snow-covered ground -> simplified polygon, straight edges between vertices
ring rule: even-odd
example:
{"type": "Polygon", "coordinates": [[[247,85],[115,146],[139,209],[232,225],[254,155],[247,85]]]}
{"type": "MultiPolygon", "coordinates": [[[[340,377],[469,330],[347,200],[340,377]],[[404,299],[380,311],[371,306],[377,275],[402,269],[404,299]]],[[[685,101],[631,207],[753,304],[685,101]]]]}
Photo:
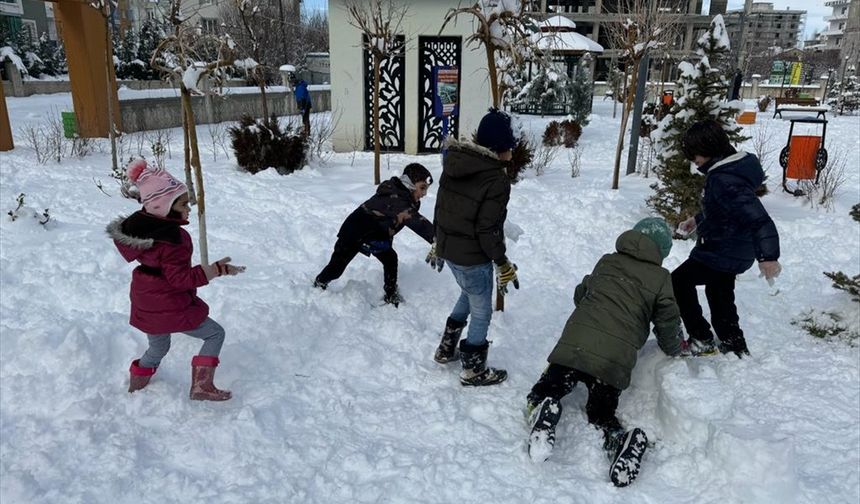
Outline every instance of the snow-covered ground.
{"type": "MultiPolygon", "coordinates": [[[[230,502],[235,503],[667,502],[678,503],[847,503],[860,501],[860,350],[845,343],[818,341],[790,323],[806,309],[838,309],[857,318],[858,305],[832,287],[821,271],[842,270],[854,275],[860,267],[860,231],[846,213],[860,197],[860,117],[834,117],[828,127],[828,148],[847,155],[848,178],[832,212],[811,208],[779,190],[776,157],[789,123],[758,116],[774,133],[770,169],[772,193],[763,199],[781,234],[783,274],[772,288],[752,270],[737,279],[737,302],[752,356],[675,359],[663,356],[652,339],[643,349],[631,386],[622,396],[618,415],[627,426],[641,426],[655,443],[647,452],[640,478],[628,489],[610,485],[599,433],[585,423],[583,389],[567,397],[555,452],[545,464],[533,465],[525,452],[524,401],[571,311],[573,289],[602,254],[612,251],[615,237],[645,215],[650,178],[624,177],[619,191],[609,190],[618,119],[612,119],[610,102],[597,102],[592,123],[583,130],[582,176],[572,179],[564,151],[542,177],[531,173],[513,189],[508,218],[525,231],[509,248],[509,257],[518,264],[521,288],[507,297],[507,311],[492,318],[490,364],[506,368],[511,377],[500,386],[477,390],[460,387],[457,365],[439,366],[431,358],[458,289],[449,271],[435,272],[423,262],[428,245],[407,229],[397,237],[402,307],[374,307],[382,294],[381,264],[358,256],[342,278],[323,292],[310,287],[314,276],[326,262],[342,219],[373,192],[371,154],[336,154],[288,177],[267,171],[254,176],[238,171],[233,160],[204,154],[210,258],[230,255],[249,270],[242,276],[218,279],[200,293],[228,334],[216,383],[233,391],[234,400],[218,404],[189,402],[190,360],[199,343],[179,334],[148,389],[127,394],[128,364],[145,350],[145,337],[128,325],[130,269],[104,234],[105,223],[138,207],[117,194],[106,153],[39,166],[19,133],[15,151],[0,154],[0,211],[12,210],[19,192],[33,209],[49,208],[54,225],[48,231],[29,219],[0,222],[0,503],[230,502]],[[97,190],[94,180],[102,180],[111,198],[97,190]]],[[[70,100],[68,94],[7,99],[15,131],[70,100]]],[[[397,175],[406,163],[417,160],[439,175],[440,157],[392,155],[383,160],[383,176],[397,175]]],[[[693,244],[677,241],[664,266],[672,270],[686,258],[693,244]]],[[[181,148],[176,141],[167,167],[181,175],[181,148]]],[[[539,136],[548,118],[523,118],[526,128],[539,136]]],[[[422,206],[431,219],[437,189],[434,185],[422,206]]],[[[197,129],[204,143],[211,143],[206,127],[197,129]]]]}

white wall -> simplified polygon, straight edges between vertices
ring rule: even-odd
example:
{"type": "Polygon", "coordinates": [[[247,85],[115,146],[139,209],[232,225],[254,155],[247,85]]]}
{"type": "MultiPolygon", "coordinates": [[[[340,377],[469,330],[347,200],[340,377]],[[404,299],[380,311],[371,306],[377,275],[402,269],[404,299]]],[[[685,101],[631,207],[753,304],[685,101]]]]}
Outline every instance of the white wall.
{"type": "MultiPolygon", "coordinates": [[[[357,29],[349,25],[344,0],[329,0],[332,113],[341,117],[333,136],[333,146],[336,151],[350,151],[357,145],[360,151],[364,145],[364,74],[362,66],[363,54],[360,47],[361,35],[357,29]]],[[[400,0],[410,8],[403,26],[408,43],[405,59],[405,148],[407,153],[416,153],[418,144],[418,81],[419,75],[418,36],[437,36],[449,8],[458,6],[457,0],[442,0],[430,2],[413,2],[400,0]]],[[[464,44],[462,48],[460,95],[460,137],[468,136],[477,128],[478,122],[491,104],[491,100],[487,77],[485,52],[464,44]]],[[[473,32],[473,20],[467,16],[462,16],[455,25],[450,23],[440,35],[466,37],[473,32]]]]}

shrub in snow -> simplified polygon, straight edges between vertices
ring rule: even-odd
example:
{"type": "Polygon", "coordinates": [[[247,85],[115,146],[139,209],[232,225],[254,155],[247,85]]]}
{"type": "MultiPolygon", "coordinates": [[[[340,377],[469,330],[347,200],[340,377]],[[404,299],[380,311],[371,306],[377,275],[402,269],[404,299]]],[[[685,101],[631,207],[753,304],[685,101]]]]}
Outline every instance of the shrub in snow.
{"type": "Polygon", "coordinates": [[[761,96],[757,101],[757,107],[760,112],[766,112],[772,100],[769,95],[761,96]]]}
{"type": "Polygon", "coordinates": [[[729,55],[729,48],[724,38],[725,28],[721,16],[716,16],[708,29],[697,42],[697,63],[685,61],[679,64],[680,76],[676,84],[675,103],[667,116],[662,119],[654,135],[656,144],[657,160],[655,171],[659,181],[651,186],[655,192],[647,201],[647,205],[668,221],[671,227],[675,228],[679,222],[698,212],[704,179],[692,166],[682,153],[681,142],[685,131],[695,122],[712,119],[718,122],[727,133],[732,143],[736,145],[746,140],[734,118],[744,105],[739,101],[723,102],[729,82],[724,74],[713,67],[710,62],[723,60],[729,55]]]}
{"type": "Polygon", "coordinates": [[[17,205],[14,210],[10,210],[7,214],[12,222],[19,220],[23,221],[36,222],[41,225],[46,229],[50,229],[48,223],[52,221],[47,207],[41,212],[25,205],[25,193],[20,193],[16,199],[17,205]]]}
{"type": "Polygon", "coordinates": [[[532,163],[534,159],[535,147],[530,139],[521,131],[518,137],[517,146],[513,149],[511,162],[508,166],[507,173],[512,183],[516,183],[519,179],[521,175],[532,163]]]}
{"type": "Polygon", "coordinates": [[[796,319],[792,320],[790,324],[798,326],[814,337],[829,341],[841,341],[846,343],[851,346],[856,346],[860,338],[860,332],[856,327],[852,328],[851,321],[846,320],[844,316],[835,311],[821,311],[809,310],[796,319]]]}
{"type": "Polygon", "coordinates": [[[275,168],[279,174],[285,175],[302,168],[304,162],[307,145],[304,136],[299,133],[299,129],[288,123],[283,129],[274,115],[267,120],[258,121],[247,115],[242,117],[238,126],[230,127],[229,132],[235,157],[240,167],[246,171],[253,174],[271,167],[275,168]]]}
{"type": "MultiPolygon", "coordinates": [[[[851,297],[853,301],[860,303],[860,275],[855,275],[851,277],[840,271],[834,272],[826,272],[823,274],[832,280],[834,288],[847,292],[851,297]]],[[[853,205],[850,215],[856,222],[860,222],[860,203],[853,205]]]]}
{"type": "Polygon", "coordinates": [[[567,148],[571,148],[575,146],[582,133],[582,128],[577,122],[571,119],[566,119],[560,122],[558,121],[551,121],[547,126],[543,134],[542,143],[545,146],[557,146],[562,145],[567,148]]]}

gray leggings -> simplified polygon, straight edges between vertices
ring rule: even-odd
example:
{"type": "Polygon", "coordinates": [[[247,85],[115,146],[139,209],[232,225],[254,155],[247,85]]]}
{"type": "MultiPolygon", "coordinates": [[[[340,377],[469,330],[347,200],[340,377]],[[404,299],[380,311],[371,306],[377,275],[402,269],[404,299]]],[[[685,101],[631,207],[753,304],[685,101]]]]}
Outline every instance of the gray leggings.
{"type": "MultiPolygon", "coordinates": [[[[184,332],[186,335],[203,340],[203,344],[198,355],[218,357],[224,341],[225,333],[224,329],[216,322],[208,317],[201,325],[194,329],[184,332]]],[[[148,334],[149,347],[141,358],[139,363],[140,367],[149,368],[157,367],[163,358],[169,351],[171,342],[171,333],[165,334],[148,334]]]]}

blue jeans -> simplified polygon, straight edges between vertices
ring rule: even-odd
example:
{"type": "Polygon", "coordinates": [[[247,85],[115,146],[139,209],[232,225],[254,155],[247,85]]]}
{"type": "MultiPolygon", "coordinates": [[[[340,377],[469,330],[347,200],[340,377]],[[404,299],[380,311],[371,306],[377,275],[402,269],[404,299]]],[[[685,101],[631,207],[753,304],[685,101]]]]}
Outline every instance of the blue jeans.
{"type": "Polygon", "coordinates": [[[492,262],[471,266],[460,266],[446,261],[456,280],[461,289],[461,294],[450,315],[451,319],[460,322],[465,322],[471,313],[472,319],[469,324],[466,341],[469,345],[481,346],[485,343],[492,314],[493,268],[492,262]]]}

